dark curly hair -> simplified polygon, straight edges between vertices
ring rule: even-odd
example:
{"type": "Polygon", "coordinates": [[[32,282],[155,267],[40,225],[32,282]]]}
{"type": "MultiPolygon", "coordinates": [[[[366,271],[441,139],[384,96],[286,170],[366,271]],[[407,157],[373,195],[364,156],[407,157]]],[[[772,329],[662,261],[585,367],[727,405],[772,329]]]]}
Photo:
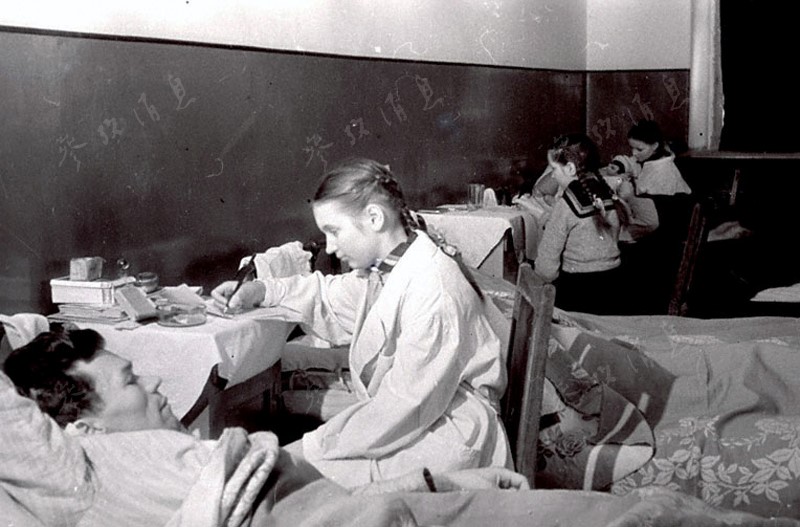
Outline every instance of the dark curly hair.
{"type": "Polygon", "coordinates": [[[90,380],[83,376],[69,372],[76,361],[91,361],[98,352],[104,348],[104,340],[96,331],[87,329],[73,329],[52,331],[39,334],[29,343],[11,352],[3,365],[4,371],[13,382],[20,394],[34,400],[42,411],[48,414],[62,427],[72,422],[99,403],[99,399],[90,380]]]}

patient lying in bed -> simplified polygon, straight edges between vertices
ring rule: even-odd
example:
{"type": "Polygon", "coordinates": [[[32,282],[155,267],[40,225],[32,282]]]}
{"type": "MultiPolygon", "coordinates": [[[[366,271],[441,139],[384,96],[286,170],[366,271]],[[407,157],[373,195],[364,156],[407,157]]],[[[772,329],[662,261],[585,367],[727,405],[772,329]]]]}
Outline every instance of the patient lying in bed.
{"type": "Polygon", "coordinates": [[[0,515],[9,525],[152,526],[160,525],[202,527],[264,525],[385,525],[450,524],[467,525],[500,524],[559,523],[563,525],[603,525],[616,519],[638,524],[643,518],[661,517],[675,520],[702,519],[707,526],[727,521],[747,521],[747,525],[762,525],[761,518],[717,511],[687,497],[664,490],[646,491],[620,498],[595,493],[567,491],[511,492],[499,489],[526,489],[527,483],[520,475],[497,467],[434,475],[429,482],[420,473],[348,491],[322,478],[310,465],[281,451],[274,435],[266,432],[247,434],[242,429],[228,429],[218,441],[202,441],[182,431],[165,398],[158,391],[158,379],[137,378],[128,362],[103,349],[102,338],[90,330],[44,333],[11,354],[3,367],[9,377],[0,373],[0,515]],[[446,492],[461,489],[486,489],[482,492],[446,492]]]}

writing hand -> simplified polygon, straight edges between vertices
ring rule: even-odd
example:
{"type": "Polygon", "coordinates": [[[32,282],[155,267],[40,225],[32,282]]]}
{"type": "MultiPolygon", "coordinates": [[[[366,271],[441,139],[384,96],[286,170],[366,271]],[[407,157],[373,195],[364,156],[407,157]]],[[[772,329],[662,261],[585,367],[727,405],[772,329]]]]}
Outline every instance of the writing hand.
{"type": "Polygon", "coordinates": [[[211,295],[215,303],[222,309],[227,308],[232,311],[255,307],[259,305],[264,301],[266,293],[266,287],[261,281],[255,281],[242,283],[241,287],[234,293],[238,284],[236,281],[227,281],[222,283],[212,290],[211,295]]]}

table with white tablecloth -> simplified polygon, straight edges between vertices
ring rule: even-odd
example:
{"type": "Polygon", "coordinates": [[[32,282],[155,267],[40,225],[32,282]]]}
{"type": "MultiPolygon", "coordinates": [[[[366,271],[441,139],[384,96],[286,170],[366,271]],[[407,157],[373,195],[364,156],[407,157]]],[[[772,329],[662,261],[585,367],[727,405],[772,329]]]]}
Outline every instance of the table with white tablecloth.
{"type": "Polygon", "coordinates": [[[163,327],[154,322],[142,325],[134,329],[118,329],[111,325],[99,323],[81,322],[78,326],[97,330],[106,341],[106,349],[131,361],[135,374],[161,377],[160,391],[167,396],[176,416],[183,418],[195,404],[205,389],[212,370],[225,381],[226,391],[278,364],[288,335],[294,325],[288,321],[268,317],[269,309],[257,310],[229,319],[209,316],[205,324],[188,327],[163,327]]]}
{"type": "MultiPolygon", "coordinates": [[[[503,206],[487,207],[471,210],[465,208],[444,206],[434,211],[419,211],[429,228],[440,232],[448,242],[460,250],[463,260],[467,265],[478,268],[495,277],[504,277],[504,252],[512,251],[511,257],[518,262],[535,259],[542,228],[533,215],[514,206],[503,206]]],[[[515,273],[505,278],[513,280],[515,273]]]]}

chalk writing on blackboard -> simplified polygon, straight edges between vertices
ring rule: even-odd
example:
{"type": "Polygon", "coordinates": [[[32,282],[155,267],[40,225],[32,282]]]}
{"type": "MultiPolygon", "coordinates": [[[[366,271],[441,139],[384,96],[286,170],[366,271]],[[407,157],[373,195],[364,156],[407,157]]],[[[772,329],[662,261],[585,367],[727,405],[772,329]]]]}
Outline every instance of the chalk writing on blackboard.
{"type": "Polygon", "coordinates": [[[123,130],[120,127],[116,118],[106,118],[98,127],[98,132],[102,139],[103,145],[108,145],[110,141],[123,134],[123,130]],[[107,127],[111,135],[109,136],[106,132],[107,127]]]}
{"type": "Polygon", "coordinates": [[[364,119],[360,117],[361,118],[355,119],[351,119],[350,123],[344,128],[345,134],[349,137],[350,141],[350,146],[354,146],[356,144],[357,140],[370,135],[370,131],[365,128],[364,123],[364,119]],[[358,133],[358,138],[353,133],[353,129],[357,129],[358,133]]]}
{"type": "Polygon", "coordinates": [[[687,104],[689,101],[688,97],[683,97],[681,100],[681,92],[674,77],[670,76],[663,76],[662,79],[668,94],[671,97],[672,103],[671,111],[678,109],[687,104]],[[678,104],[679,99],[680,103],[678,104]]]}
{"type": "Polygon", "coordinates": [[[192,103],[196,101],[196,97],[189,98],[184,104],[184,99],[186,95],[186,91],[180,78],[171,74],[168,74],[168,81],[173,93],[178,100],[178,104],[176,108],[177,111],[181,111],[187,107],[192,103]]]}
{"type": "MultiPolygon", "coordinates": [[[[406,72],[394,79],[393,88],[388,91],[382,105],[388,105],[391,109],[397,122],[402,123],[408,122],[409,118],[405,108],[401,103],[400,84],[402,80],[413,80],[415,87],[424,100],[422,110],[427,111],[439,106],[445,106],[445,97],[441,96],[437,97],[427,77],[415,75],[406,72]]],[[[326,142],[320,133],[316,132],[306,138],[306,144],[303,148],[303,152],[307,154],[306,167],[310,166],[315,157],[322,163],[325,172],[328,163],[326,151],[334,147],[335,141],[326,142]]],[[[351,120],[340,129],[347,136],[350,148],[373,133],[368,128],[364,116],[360,116],[351,120]]],[[[391,127],[394,122],[387,114],[384,107],[377,106],[385,124],[391,127]]],[[[455,112],[455,117],[448,120],[450,125],[462,117],[460,112],[455,112]]],[[[441,114],[437,121],[441,123],[441,114]]],[[[447,117],[453,116],[452,111],[447,117]]]]}
{"type": "Polygon", "coordinates": [[[56,143],[58,146],[58,151],[62,155],[58,165],[60,168],[68,157],[75,162],[76,168],[76,173],[79,172],[81,166],[81,162],[78,158],[76,151],[85,147],[88,143],[83,143],[77,144],[74,136],[66,134],[56,139],[56,143]]]}
{"type": "Polygon", "coordinates": [[[610,118],[604,118],[602,119],[598,119],[591,129],[590,133],[598,146],[602,146],[604,140],[611,137],[615,136],[617,132],[612,127],[612,123],[610,118]],[[605,133],[601,132],[605,129],[605,133]]]}
{"type": "Polygon", "coordinates": [[[306,164],[307,168],[315,156],[323,163],[323,170],[327,172],[327,160],[325,157],[325,150],[326,150],[333,146],[333,142],[322,144],[323,139],[319,134],[315,133],[311,136],[306,138],[306,144],[310,146],[303,147],[303,151],[309,154],[306,164]]]}
{"type": "MultiPolygon", "coordinates": [[[[396,116],[399,122],[403,122],[408,120],[408,117],[404,109],[400,103],[399,95],[390,91],[387,96],[384,102],[390,105],[396,116]]],[[[385,113],[383,112],[383,108],[379,108],[382,114],[385,122],[391,127],[391,122],[386,117],[385,113]]]]}
{"type": "Polygon", "coordinates": [[[218,172],[209,174],[205,177],[208,178],[216,177],[222,174],[224,169],[224,164],[222,159],[218,157],[214,159],[219,164],[219,168],[218,172]]]}
{"type": "MultiPolygon", "coordinates": [[[[147,102],[146,93],[143,92],[140,96],[138,100],[146,109],[148,114],[152,121],[160,121],[160,115],[158,111],[154,105],[147,102]]],[[[134,113],[141,126],[145,126],[145,122],[141,119],[138,113],[134,107],[134,113]]]]}
{"type": "Polygon", "coordinates": [[[434,95],[434,93],[427,78],[415,75],[414,78],[416,85],[426,101],[423,110],[426,111],[433,108],[438,104],[443,104],[443,98],[439,96],[431,105],[431,100],[434,95]]]}

